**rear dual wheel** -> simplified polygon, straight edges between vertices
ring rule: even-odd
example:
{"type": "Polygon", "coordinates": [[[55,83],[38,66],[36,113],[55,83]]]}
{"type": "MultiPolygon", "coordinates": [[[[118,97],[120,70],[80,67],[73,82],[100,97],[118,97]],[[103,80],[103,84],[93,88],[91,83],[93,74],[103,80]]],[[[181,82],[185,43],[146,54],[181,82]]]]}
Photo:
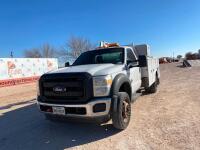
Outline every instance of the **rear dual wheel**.
{"type": "Polygon", "coordinates": [[[147,89],[146,90],[147,93],[156,93],[157,92],[157,88],[159,83],[159,79],[157,75],[155,77],[155,82],[147,89]]]}

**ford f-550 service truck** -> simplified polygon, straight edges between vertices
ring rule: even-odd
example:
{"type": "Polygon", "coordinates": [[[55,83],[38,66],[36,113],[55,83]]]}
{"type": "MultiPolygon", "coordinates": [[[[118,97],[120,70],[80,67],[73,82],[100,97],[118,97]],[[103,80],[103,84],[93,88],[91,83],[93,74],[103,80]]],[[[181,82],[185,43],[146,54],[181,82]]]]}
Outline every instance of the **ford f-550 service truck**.
{"type": "Polygon", "coordinates": [[[136,93],[139,91],[144,90],[149,93],[155,93],[159,82],[160,75],[158,59],[154,58],[150,56],[150,49],[148,45],[122,46],[116,43],[111,43],[111,44],[103,42],[97,49],[82,53],[71,66],[66,62],[66,67],[42,75],[39,80],[37,101],[40,111],[44,113],[47,119],[52,120],[60,116],[68,118],[91,119],[102,123],[112,119],[113,126],[118,129],[124,129],[129,125],[131,114],[131,101],[136,93]]]}

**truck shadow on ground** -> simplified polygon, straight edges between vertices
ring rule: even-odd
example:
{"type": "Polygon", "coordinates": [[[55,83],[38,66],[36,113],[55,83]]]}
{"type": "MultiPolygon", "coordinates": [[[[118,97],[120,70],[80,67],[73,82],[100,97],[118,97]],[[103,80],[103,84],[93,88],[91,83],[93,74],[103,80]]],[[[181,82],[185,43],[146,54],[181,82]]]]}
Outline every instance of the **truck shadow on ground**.
{"type": "Polygon", "coordinates": [[[44,116],[38,112],[36,104],[34,104],[15,110],[6,113],[0,116],[0,150],[7,149],[18,149],[22,150],[33,149],[49,149],[47,150],[56,149],[62,149],[69,148],[80,145],[85,144],[105,138],[113,135],[118,133],[119,131],[114,129],[111,124],[99,125],[91,124],[87,123],[67,122],[69,123],[63,122],[58,122],[56,123],[45,120],[44,116]]]}
{"type": "Polygon", "coordinates": [[[34,99],[30,99],[32,100],[22,102],[18,102],[11,104],[9,104],[5,106],[0,106],[0,110],[8,109],[14,106],[25,104],[30,104],[34,102],[36,100],[34,99]]]}
{"type": "Polygon", "coordinates": [[[183,66],[183,64],[181,64],[179,65],[175,66],[181,68],[185,68],[187,67],[183,66]]]}

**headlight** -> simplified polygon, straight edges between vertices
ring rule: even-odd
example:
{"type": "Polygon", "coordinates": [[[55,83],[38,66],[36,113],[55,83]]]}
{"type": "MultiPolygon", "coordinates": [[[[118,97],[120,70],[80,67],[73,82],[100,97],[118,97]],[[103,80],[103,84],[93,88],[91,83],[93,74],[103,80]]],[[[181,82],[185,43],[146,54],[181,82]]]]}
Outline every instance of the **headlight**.
{"type": "Polygon", "coordinates": [[[93,77],[93,86],[94,96],[98,97],[103,96],[108,96],[110,91],[110,88],[112,84],[112,79],[110,75],[106,75],[108,76],[101,76],[93,77]]]}

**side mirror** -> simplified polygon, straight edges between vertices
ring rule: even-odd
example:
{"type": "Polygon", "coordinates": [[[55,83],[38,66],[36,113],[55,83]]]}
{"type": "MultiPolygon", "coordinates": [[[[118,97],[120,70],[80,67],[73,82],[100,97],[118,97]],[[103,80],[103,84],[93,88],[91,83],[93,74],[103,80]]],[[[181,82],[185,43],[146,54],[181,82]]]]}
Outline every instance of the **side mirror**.
{"type": "Polygon", "coordinates": [[[65,64],[65,67],[69,67],[70,65],[69,61],[68,63],[67,61],[65,64]]]}
{"type": "Polygon", "coordinates": [[[134,67],[138,67],[138,61],[135,61],[127,60],[127,67],[130,68],[134,67]]]}
{"type": "Polygon", "coordinates": [[[140,55],[139,58],[139,66],[142,67],[147,67],[147,59],[145,55],[140,55]]]}

